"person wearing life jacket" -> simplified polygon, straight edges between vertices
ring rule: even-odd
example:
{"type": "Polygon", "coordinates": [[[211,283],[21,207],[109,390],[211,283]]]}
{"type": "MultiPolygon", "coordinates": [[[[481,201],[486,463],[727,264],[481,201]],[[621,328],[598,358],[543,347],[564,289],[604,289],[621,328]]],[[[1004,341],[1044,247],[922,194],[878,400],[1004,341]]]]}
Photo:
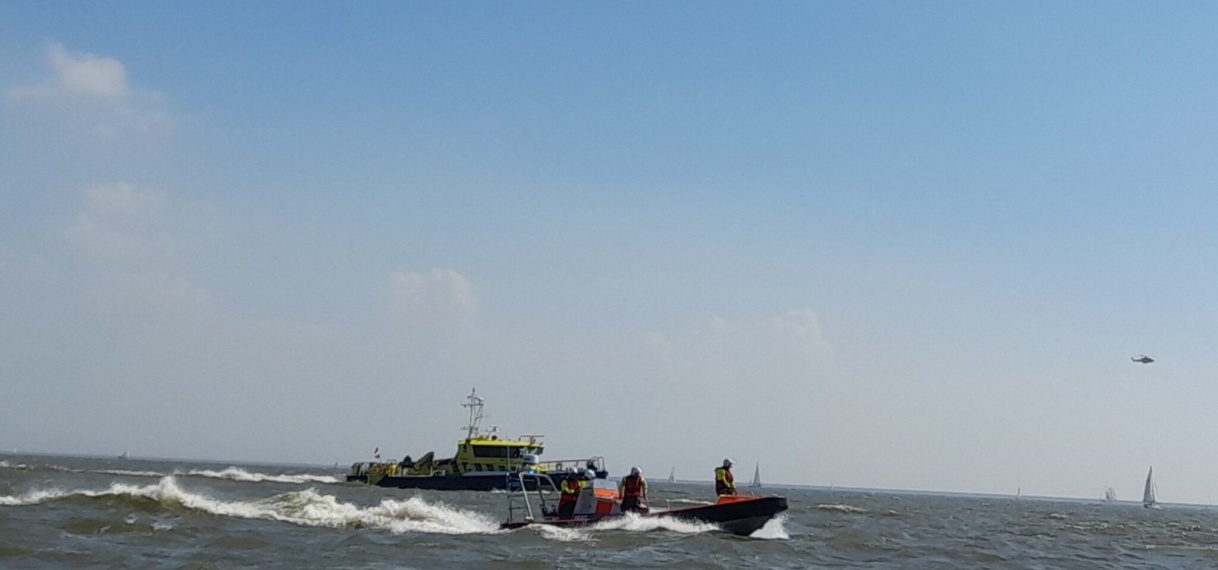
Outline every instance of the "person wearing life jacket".
{"type": "Polygon", "coordinates": [[[619,484],[619,492],[622,498],[620,507],[622,512],[647,512],[646,500],[647,492],[647,484],[639,467],[633,466],[628,476],[622,478],[619,484]]]}
{"type": "Polygon", "coordinates": [[[731,472],[731,468],[734,464],[733,460],[726,457],[723,461],[722,466],[715,469],[715,490],[717,495],[736,495],[736,488],[733,476],[731,472]]]}
{"type": "Polygon", "coordinates": [[[594,474],[590,471],[576,471],[570,474],[560,485],[560,495],[558,509],[558,519],[572,519],[574,512],[581,490],[588,485],[594,474]]]}

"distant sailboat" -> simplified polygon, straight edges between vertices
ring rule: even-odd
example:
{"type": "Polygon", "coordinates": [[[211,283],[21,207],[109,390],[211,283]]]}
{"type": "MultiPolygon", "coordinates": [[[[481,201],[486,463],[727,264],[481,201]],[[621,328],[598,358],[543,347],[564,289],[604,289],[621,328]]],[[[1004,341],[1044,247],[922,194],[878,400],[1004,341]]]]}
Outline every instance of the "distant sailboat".
{"type": "Polygon", "coordinates": [[[762,485],[759,472],[759,462],[755,468],[755,472],[752,480],[749,487],[761,487],[762,485]]]}
{"type": "Polygon", "coordinates": [[[1147,508],[1159,508],[1156,495],[1157,494],[1156,487],[1153,481],[1153,465],[1149,470],[1145,484],[1143,498],[1143,506],[1147,508]]]}
{"type": "Polygon", "coordinates": [[[1104,500],[1108,502],[1114,502],[1117,500],[1115,491],[1113,487],[1108,487],[1105,492],[1104,500]]]}
{"type": "Polygon", "coordinates": [[[675,478],[675,468],[674,466],[671,470],[670,468],[670,473],[667,479],[668,484],[669,483],[673,483],[676,481],[675,478]]]}
{"type": "Polygon", "coordinates": [[[125,452],[123,453],[116,458],[120,460],[125,460],[129,459],[129,452],[125,452]]]}

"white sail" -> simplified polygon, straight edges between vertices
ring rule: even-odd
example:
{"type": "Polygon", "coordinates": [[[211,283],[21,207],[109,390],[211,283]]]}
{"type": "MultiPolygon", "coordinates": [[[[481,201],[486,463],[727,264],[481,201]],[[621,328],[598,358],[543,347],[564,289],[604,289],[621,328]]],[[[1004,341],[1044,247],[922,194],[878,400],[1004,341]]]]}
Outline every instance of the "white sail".
{"type": "Polygon", "coordinates": [[[1106,501],[1111,502],[1116,502],[1116,494],[1114,488],[1108,487],[1105,492],[1105,496],[1104,497],[1106,501]]]}
{"type": "Polygon", "coordinates": [[[760,478],[759,469],[759,462],[755,468],[755,472],[752,480],[749,486],[756,487],[760,487],[762,486],[760,478]]]}
{"type": "Polygon", "coordinates": [[[1156,488],[1153,479],[1153,465],[1149,470],[1145,484],[1143,498],[1143,503],[1144,507],[1152,508],[1157,506],[1156,488]]]}
{"type": "Polygon", "coordinates": [[[673,467],[670,471],[670,473],[667,479],[668,484],[669,483],[674,483],[675,481],[675,467],[673,467]]]}

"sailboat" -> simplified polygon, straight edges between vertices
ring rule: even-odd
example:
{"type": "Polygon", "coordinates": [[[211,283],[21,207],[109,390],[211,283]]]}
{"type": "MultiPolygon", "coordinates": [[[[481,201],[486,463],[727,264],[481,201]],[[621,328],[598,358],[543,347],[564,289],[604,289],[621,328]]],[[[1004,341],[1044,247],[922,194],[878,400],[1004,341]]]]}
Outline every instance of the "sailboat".
{"type": "Polygon", "coordinates": [[[1143,498],[1143,506],[1147,508],[1159,508],[1156,496],[1156,487],[1153,481],[1153,466],[1150,466],[1145,484],[1143,498]]]}
{"type": "Polygon", "coordinates": [[[1112,487],[1108,487],[1105,492],[1104,499],[1107,502],[1116,502],[1116,491],[1112,487]]]}
{"type": "Polygon", "coordinates": [[[752,480],[749,487],[760,487],[762,486],[760,478],[759,469],[759,462],[755,468],[755,472],[752,480]]]}
{"type": "Polygon", "coordinates": [[[674,467],[670,469],[670,473],[667,479],[668,484],[669,483],[675,483],[675,467],[674,467]]]}

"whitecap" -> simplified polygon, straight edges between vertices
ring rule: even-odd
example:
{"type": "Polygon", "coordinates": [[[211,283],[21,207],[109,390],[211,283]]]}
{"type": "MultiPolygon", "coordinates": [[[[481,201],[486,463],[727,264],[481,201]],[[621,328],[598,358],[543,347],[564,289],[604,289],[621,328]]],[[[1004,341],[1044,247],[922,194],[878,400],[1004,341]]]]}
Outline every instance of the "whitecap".
{"type": "Polygon", "coordinates": [[[329,484],[340,483],[340,480],[333,476],[306,474],[267,474],[255,472],[250,472],[234,466],[219,471],[211,470],[190,470],[183,475],[205,477],[247,482],[270,482],[304,484],[309,483],[324,483],[329,484]]]}
{"type": "Polygon", "coordinates": [[[835,511],[847,513],[868,513],[867,509],[845,504],[819,504],[816,509],[820,510],[835,511]]]}
{"type": "Polygon", "coordinates": [[[415,533],[463,534],[500,532],[497,523],[484,514],[459,509],[440,503],[431,503],[419,497],[412,497],[403,501],[386,498],[377,505],[366,507],[340,501],[335,496],[321,493],[312,488],[280,494],[269,498],[250,501],[225,500],[182,489],[172,475],[150,485],[133,485],[115,482],[103,490],[65,490],[57,488],[31,491],[19,496],[0,496],[0,506],[36,505],[71,496],[99,497],[108,496],[125,496],[149,498],[166,505],[175,505],[220,516],[278,521],[305,526],[340,528],[349,527],[382,529],[396,534],[415,533]]]}
{"type": "Polygon", "coordinates": [[[164,477],[169,475],[165,473],[152,471],[139,471],[112,469],[96,470],[95,473],[125,476],[150,477],[164,477]]]}

